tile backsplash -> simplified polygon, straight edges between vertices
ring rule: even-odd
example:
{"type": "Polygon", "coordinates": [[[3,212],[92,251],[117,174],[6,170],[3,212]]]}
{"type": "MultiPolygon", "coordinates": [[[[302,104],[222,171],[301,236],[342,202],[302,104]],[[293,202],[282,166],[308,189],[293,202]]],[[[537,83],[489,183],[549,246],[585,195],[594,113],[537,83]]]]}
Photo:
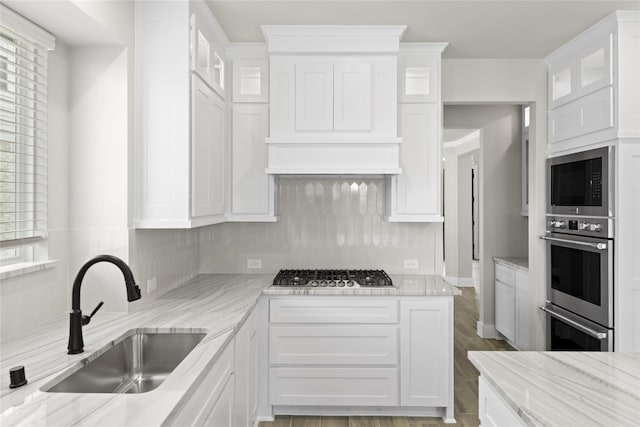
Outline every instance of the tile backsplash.
{"type": "Polygon", "coordinates": [[[275,273],[281,268],[383,268],[391,273],[409,272],[404,267],[404,259],[418,259],[419,269],[409,271],[413,273],[442,273],[442,223],[389,223],[384,220],[385,200],[385,182],[383,178],[339,177],[299,178],[281,177],[279,181],[279,221],[275,223],[226,223],[199,229],[200,255],[200,272],[205,273],[275,273]],[[247,259],[262,259],[262,270],[247,270],[247,259]]]}

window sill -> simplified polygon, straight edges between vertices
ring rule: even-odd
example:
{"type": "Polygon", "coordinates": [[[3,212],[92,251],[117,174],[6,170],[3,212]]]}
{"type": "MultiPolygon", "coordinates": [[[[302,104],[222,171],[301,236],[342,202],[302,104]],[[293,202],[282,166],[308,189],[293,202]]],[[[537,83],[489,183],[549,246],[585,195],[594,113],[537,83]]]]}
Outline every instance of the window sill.
{"type": "Polygon", "coordinates": [[[55,267],[59,262],[58,260],[47,260],[49,261],[28,262],[18,263],[0,267],[0,280],[4,280],[17,277],[31,273],[48,269],[55,267]]]}

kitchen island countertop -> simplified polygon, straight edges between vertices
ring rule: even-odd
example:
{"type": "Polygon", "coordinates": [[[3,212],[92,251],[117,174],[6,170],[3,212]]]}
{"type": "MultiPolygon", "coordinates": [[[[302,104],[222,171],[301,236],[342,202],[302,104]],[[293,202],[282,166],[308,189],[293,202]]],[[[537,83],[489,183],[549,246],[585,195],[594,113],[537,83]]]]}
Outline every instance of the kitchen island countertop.
{"type": "Polygon", "coordinates": [[[508,405],[520,418],[524,425],[537,426],[637,426],[640,419],[640,353],[588,352],[486,352],[472,351],[467,354],[469,359],[508,405]]]}
{"type": "MultiPolygon", "coordinates": [[[[300,289],[269,289],[274,275],[217,274],[197,276],[184,284],[136,307],[129,314],[101,312],[84,329],[85,353],[67,356],[68,316],[64,315],[42,326],[30,329],[18,337],[11,337],[1,341],[0,378],[0,425],[80,425],[159,426],[177,411],[187,399],[236,333],[262,295],[300,295],[300,289]],[[179,331],[207,332],[206,336],[163,383],[156,390],[139,394],[96,394],[50,393],[40,391],[41,387],[128,331],[137,329],[162,332],[179,331]],[[9,389],[9,369],[17,365],[24,365],[29,384],[16,389],[9,389]]],[[[399,288],[380,290],[362,289],[340,294],[357,295],[422,296],[457,295],[461,292],[437,276],[413,275],[396,275],[391,278],[399,288]]],[[[337,295],[335,292],[317,291],[301,294],[337,295]]]]}

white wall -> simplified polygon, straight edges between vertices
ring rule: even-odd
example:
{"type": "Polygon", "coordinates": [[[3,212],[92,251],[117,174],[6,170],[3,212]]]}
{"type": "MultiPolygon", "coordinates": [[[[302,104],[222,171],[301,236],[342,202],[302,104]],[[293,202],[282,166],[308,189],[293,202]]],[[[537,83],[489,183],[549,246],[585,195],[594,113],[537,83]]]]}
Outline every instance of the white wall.
{"type": "MultiPolygon", "coordinates": [[[[70,62],[69,113],[70,117],[69,194],[70,253],[71,257],[70,266],[73,276],[87,259],[107,252],[128,261],[129,239],[127,225],[128,199],[128,134],[127,51],[121,46],[92,46],[70,48],[70,62]]],[[[122,273],[113,265],[102,263],[91,268],[85,277],[82,288],[82,306],[85,311],[89,310],[100,301],[105,301],[104,311],[124,312],[128,310],[122,273]]]]}
{"type": "Polygon", "coordinates": [[[48,243],[48,257],[59,261],[53,268],[20,276],[15,278],[3,279],[0,284],[0,338],[18,334],[25,329],[46,321],[65,312],[71,295],[67,293],[69,262],[68,237],[69,233],[67,212],[68,204],[68,175],[67,162],[69,134],[68,125],[68,50],[64,43],[57,41],[55,51],[49,52],[48,107],[48,174],[49,178],[48,221],[49,232],[48,243]]]}
{"type": "MultiPolygon", "coordinates": [[[[445,106],[443,116],[445,128],[467,128],[472,127],[480,129],[479,169],[480,239],[480,308],[479,331],[484,331],[481,336],[496,336],[494,324],[494,281],[493,256],[527,257],[527,220],[520,215],[521,201],[521,115],[519,106],[506,105],[486,106],[445,106]]],[[[458,163],[458,180],[463,181],[468,180],[470,188],[470,159],[467,159],[464,167],[461,159],[458,163]]],[[[461,228],[464,221],[459,221],[458,234],[470,233],[470,227],[461,228]]],[[[470,216],[470,203],[458,206],[459,216],[464,209],[469,209],[466,216],[470,216]]],[[[471,252],[461,253],[462,248],[458,247],[458,256],[470,260],[471,252]]],[[[457,189],[459,194],[462,186],[458,184],[457,189]]]]}
{"type": "Polygon", "coordinates": [[[445,187],[444,191],[445,215],[444,229],[445,243],[445,265],[446,277],[449,282],[458,286],[473,286],[472,271],[472,240],[471,179],[472,155],[477,159],[480,145],[480,131],[477,130],[459,139],[452,141],[444,145],[443,154],[445,158],[445,187]]]}
{"type": "Polygon", "coordinates": [[[545,277],[546,265],[544,244],[537,237],[545,232],[545,168],[547,133],[547,79],[546,66],[541,59],[444,59],[442,65],[442,95],[444,104],[510,103],[515,104],[531,103],[531,119],[529,157],[530,161],[529,180],[530,187],[528,233],[530,290],[530,337],[532,350],[544,350],[545,320],[537,306],[544,304],[546,297],[545,277]]]}

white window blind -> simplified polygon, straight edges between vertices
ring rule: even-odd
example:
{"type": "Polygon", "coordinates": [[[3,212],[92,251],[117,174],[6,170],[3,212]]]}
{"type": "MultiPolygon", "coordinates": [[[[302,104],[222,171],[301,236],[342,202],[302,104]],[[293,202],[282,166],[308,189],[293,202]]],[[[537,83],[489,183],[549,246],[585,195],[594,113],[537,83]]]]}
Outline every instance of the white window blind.
{"type": "Polygon", "coordinates": [[[0,250],[0,261],[17,256],[22,245],[32,243],[34,239],[46,237],[47,229],[47,50],[53,48],[53,37],[43,30],[4,6],[0,4],[0,250]]]}

